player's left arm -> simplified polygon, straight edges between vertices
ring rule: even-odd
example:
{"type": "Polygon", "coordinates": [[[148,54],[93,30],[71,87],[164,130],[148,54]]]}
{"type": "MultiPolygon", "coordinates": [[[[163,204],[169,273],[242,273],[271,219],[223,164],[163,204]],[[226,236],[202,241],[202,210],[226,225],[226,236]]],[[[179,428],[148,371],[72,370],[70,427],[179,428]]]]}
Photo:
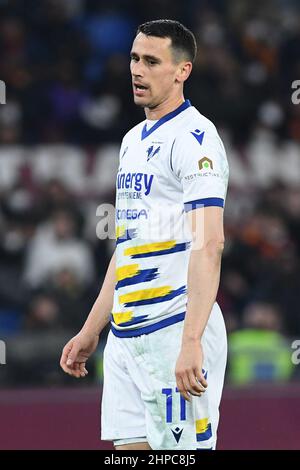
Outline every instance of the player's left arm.
{"type": "Polygon", "coordinates": [[[219,284],[221,259],[224,242],[223,221],[223,209],[226,195],[228,179],[228,166],[225,149],[221,140],[216,131],[211,128],[201,131],[200,127],[193,131],[187,132],[176,139],[171,157],[171,167],[175,175],[180,181],[182,186],[184,207],[192,230],[192,248],[189,262],[187,286],[187,309],[185,318],[181,350],[177,362],[175,371],[178,390],[189,401],[189,393],[198,395],[204,391],[207,384],[202,372],[203,357],[201,339],[216,297],[219,284]]]}
{"type": "Polygon", "coordinates": [[[221,260],[224,243],[223,218],[223,208],[211,206],[192,210],[187,214],[192,232],[192,246],[189,264],[187,287],[188,294],[187,309],[185,318],[181,349],[176,366],[176,378],[178,390],[186,400],[190,400],[189,393],[193,395],[199,395],[205,391],[207,384],[202,372],[203,357],[201,339],[217,294],[220,277],[221,260]]]}

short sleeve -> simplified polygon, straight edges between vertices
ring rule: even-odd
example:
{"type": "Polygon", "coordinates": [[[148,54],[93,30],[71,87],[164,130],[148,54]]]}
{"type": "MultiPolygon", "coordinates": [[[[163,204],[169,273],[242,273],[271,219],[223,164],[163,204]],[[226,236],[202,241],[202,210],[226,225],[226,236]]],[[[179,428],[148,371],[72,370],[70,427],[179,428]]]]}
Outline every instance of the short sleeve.
{"type": "Polygon", "coordinates": [[[170,158],[170,163],[171,169],[175,175],[181,182],[183,191],[183,199],[185,210],[188,211],[199,207],[214,206],[224,207],[227,189],[229,172],[226,154],[222,141],[216,131],[201,131],[197,129],[195,131],[187,132],[175,139],[170,158]]]}

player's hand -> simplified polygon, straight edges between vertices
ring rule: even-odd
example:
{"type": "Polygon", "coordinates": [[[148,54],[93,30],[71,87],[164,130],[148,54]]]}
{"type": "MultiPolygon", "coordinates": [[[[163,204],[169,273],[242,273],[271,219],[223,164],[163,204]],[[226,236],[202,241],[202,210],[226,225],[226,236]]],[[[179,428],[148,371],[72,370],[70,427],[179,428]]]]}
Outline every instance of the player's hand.
{"type": "Polygon", "coordinates": [[[208,384],[202,372],[203,356],[202,346],[201,345],[200,340],[190,340],[183,343],[176,365],[175,372],[178,391],[187,401],[191,401],[191,395],[198,396],[205,392],[208,384]]]}
{"type": "Polygon", "coordinates": [[[98,344],[99,336],[95,335],[91,335],[81,331],[67,343],[63,349],[60,361],[60,365],[64,371],[68,374],[77,378],[85,377],[88,373],[86,366],[86,362],[87,360],[95,350],[98,344]]]}

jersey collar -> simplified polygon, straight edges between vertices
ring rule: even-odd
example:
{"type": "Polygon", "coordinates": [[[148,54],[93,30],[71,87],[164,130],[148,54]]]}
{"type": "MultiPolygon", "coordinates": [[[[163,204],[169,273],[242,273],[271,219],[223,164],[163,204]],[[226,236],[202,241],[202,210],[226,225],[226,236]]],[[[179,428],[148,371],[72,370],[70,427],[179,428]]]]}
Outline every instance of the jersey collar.
{"type": "Polygon", "coordinates": [[[159,127],[166,122],[175,117],[179,114],[186,109],[191,106],[191,104],[190,100],[185,100],[178,108],[171,112],[167,114],[160,119],[148,130],[146,124],[144,126],[142,130],[142,137],[141,135],[142,140],[146,138],[147,137],[159,127]]]}

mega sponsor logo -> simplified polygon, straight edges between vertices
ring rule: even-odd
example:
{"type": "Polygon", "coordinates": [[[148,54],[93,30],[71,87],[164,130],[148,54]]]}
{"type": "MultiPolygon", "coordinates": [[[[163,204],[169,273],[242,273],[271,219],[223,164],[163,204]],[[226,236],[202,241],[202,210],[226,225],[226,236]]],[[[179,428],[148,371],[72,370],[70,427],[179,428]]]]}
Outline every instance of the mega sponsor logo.
{"type": "Polygon", "coordinates": [[[154,175],[150,175],[146,173],[119,173],[117,176],[117,190],[125,189],[127,190],[131,189],[137,192],[142,192],[146,196],[150,194],[153,181],[154,175]]]}
{"type": "Polygon", "coordinates": [[[146,210],[144,209],[139,210],[137,209],[118,209],[116,212],[116,216],[117,220],[132,220],[139,219],[142,217],[146,219],[148,219],[148,214],[146,210]]]}

